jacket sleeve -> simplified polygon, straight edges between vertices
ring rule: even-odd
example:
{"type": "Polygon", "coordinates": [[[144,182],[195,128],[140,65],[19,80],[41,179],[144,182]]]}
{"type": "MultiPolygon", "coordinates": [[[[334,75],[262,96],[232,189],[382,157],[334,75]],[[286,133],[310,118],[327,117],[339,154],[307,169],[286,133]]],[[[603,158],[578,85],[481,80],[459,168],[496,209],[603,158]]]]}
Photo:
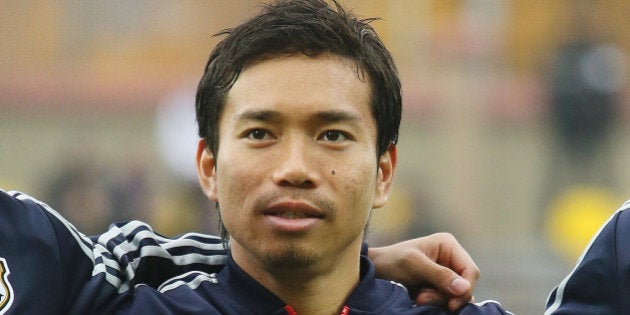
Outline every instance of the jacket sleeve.
{"type": "Polygon", "coordinates": [[[172,239],[163,237],[153,232],[148,225],[137,221],[113,225],[103,234],[90,238],[82,234],[50,207],[27,195],[16,192],[6,193],[0,190],[0,315],[8,314],[90,314],[107,313],[132,294],[135,285],[142,284],[157,286],[174,275],[193,270],[212,272],[221,268],[226,257],[221,240],[215,237],[198,234],[188,234],[172,239]]]}
{"type": "Polygon", "coordinates": [[[630,282],[630,251],[626,247],[630,242],[630,210],[630,201],[628,201],[614,214],[595,236],[584,252],[573,270],[551,293],[547,302],[546,314],[627,314],[630,310],[630,304],[628,286],[630,282]]]}
{"type": "MultiPolygon", "coordinates": [[[[63,301],[63,293],[66,285],[63,280],[64,276],[61,264],[59,248],[56,244],[56,235],[49,219],[40,208],[30,203],[23,202],[3,192],[0,192],[0,270],[2,274],[0,289],[0,314],[31,314],[46,313],[47,309],[52,314],[61,314],[63,301]]],[[[75,257],[77,267],[89,263],[89,259],[84,256],[75,257]]]]}

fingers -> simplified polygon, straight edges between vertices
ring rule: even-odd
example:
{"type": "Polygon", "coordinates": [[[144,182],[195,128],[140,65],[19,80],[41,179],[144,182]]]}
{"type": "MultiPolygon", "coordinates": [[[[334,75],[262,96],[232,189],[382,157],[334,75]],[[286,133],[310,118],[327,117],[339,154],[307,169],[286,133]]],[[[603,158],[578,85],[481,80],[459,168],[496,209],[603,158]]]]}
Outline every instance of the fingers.
{"type": "MultiPolygon", "coordinates": [[[[415,298],[415,303],[419,305],[433,305],[446,306],[449,310],[454,311],[458,310],[466,304],[466,303],[474,301],[474,298],[470,298],[462,296],[454,297],[453,295],[447,294],[436,289],[424,288],[419,290],[413,291],[410,290],[410,295],[415,298]]],[[[462,280],[462,283],[467,283],[467,280],[462,280]]]]}
{"type": "MultiPolygon", "coordinates": [[[[454,310],[458,309],[471,299],[473,290],[473,285],[468,280],[451,269],[455,266],[453,263],[446,263],[440,264],[436,263],[438,257],[434,258],[417,252],[407,254],[405,261],[401,268],[407,271],[407,277],[412,281],[407,281],[407,285],[410,289],[411,297],[414,298],[417,304],[448,305],[449,309],[454,310]],[[421,282],[409,283],[414,280],[422,279],[421,282]]],[[[477,269],[468,267],[463,265],[467,271],[467,276],[474,279],[478,276],[477,269]]],[[[448,256],[442,258],[443,262],[450,260],[448,256]]],[[[462,263],[466,264],[465,259],[462,263]]]]}
{"type": "Polygon", "coordinates": [[[423,289],[417,293],[415,300],[416,304],[421,305],[446,305],[448,302],[448,298],[441,293],[434,289],[423,289]]]}
{"type": "Polygon", "coordinates": [[[474,302],[474,297],[469,298],[471,299],[459,298],[450,298],[447,304],[448,309],[452,311],[454,311],[458,310],[463,307],[466,303],[470,303],[474,302]]]}
{"type": "Polygon", "coordinates": [[[418,304],[433,304],[446,306],[451,310],[456,310],[460,308],[466,303],[471,301],[474,288],[480,274],[479,269],[470,256],[450,233],[437,233],[429,236],[410,240],[384,247],[371,249],[367,252],[376,267],[377,276],[385,278],[399,282],[408,287],[410,295],[418,304]]]}
{"type": "Polygon", "coordinates": [[[446,233],[440,233],[429,236],[437,239],[433,241],[439,244],[440,249],[436,256],[432,257],[439,265],[445,267],[440,272],[439,276],[446,281],[448,281],[445,292],[451,295],[444,298],[448,298],[448,308],[451,310],[456,310],[462,307],[466,303],[471,301],[475,285],[480,275],[479,269],[470,256],[465,250],[457,241],[453,235],[446,233]]]}
{"type": "Polygon", "coordinates": [[[417,268],[407,267],[410,271],[415,269],[416,273],[412,274],[414,279],[422,279],[430,285],[420,290],[416,298],[416,303],[421,304],[446,305],[451,310],[456,310],[460,308],[466,303],[471,301],[475,285],[480,275],[479,269],[465,249],[458,243],[454,236],[448,233],[437,233],[423,238],[412,240],[422,254],[414,255],[413,259],[417,268]]]}
{"type": "Polygon", "coordinates": [[[462,296],[472,292],[472,287],[471,283],[467,280],[463,278],[456,276],[451,282],[448,287],[451,293],[452,293],[456,296],[462,296]]]}
{"type": "Polygon", "coordinates": [[[437,233],[435,237],[443,238],[442,239],[440,244],[443,244],[444,250],[440,250],[444,257],[437,257],[437,262],[457,272],[461,277],[465,279],[474,287],[480,275],[479,267],[475,263],[472,258],[467,252],[457,241],[451,234],[445,233],[437,233]]]}
{"type": "Polygon", "coordinates": [[[421,272],[417,276],[425,279],[435,288],[442,293],[446,293],[455,296],[460,296],[468,294],[472,295],[472,286],[468,280],[460,276],[454,271],[444,266],[435,263],[431,260],[425,257],[420,260],[428,260],[418,264],[422,266],[422,269],[417,271],[421,272]]]}
{"type": "Polygon", "coordinates": [[[421,291],[418,297],[421,301],[423,300],[428,301],[428,304],[447,305],[450,310],[456,310],[460,308],[466,303],[470,301],[472,297],[473,287],[469,281],[456,273],[452,270],[442,266],[437,265],[433,265],[429,270],[433,268],[432,283],[437,286],[437,290],[427,290],[421,291]]]}

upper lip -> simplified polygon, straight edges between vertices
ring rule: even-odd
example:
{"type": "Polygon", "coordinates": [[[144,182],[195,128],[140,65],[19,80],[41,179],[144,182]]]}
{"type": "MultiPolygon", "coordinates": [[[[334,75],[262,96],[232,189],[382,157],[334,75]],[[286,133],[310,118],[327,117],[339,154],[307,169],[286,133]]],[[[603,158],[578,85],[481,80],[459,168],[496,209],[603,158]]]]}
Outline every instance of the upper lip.
{"type": "Polygon", "coordinates": [[[308,217],[323,218],[325,215],[325,213],[316,207],[307,202],[301,201],[284,201],[278,202],[272,204],[263,210],[263,215],[278,215],[289,212],[305,214],[308,217]]]}

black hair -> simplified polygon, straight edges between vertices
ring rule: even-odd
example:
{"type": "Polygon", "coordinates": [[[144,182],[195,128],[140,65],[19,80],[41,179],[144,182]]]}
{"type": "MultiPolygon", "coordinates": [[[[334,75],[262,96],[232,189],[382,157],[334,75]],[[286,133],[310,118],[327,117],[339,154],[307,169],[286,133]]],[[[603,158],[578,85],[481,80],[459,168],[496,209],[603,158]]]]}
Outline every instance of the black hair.
{"type": "Polygon", "coordinates": [[[309,56],[316,56],[323,53],[331,53],[348,58],[356,63],[359,79],[369,79],[372,88],[371,109],[377,128],[377,157],[384,153],[390,146],[396,144],[401,116],[401,93],[400,83],[395,65],[389,53],[370,24],[374,19],[358,19],[355,15],[346,12],[337,1],[332,0],[333,6],[322,0],[279,0],[264,6],[261,13],[238,26],[221,32],[216,35],[227,35],[212,51],[199,84],[196,97],[196,111],[199,136],[205,140],[207,148],[216,155],[219,148],[218,124],[225,102],[225,97],[243,69],[253,62],[272,58],[283,55],[299,53],[309,56]]]}

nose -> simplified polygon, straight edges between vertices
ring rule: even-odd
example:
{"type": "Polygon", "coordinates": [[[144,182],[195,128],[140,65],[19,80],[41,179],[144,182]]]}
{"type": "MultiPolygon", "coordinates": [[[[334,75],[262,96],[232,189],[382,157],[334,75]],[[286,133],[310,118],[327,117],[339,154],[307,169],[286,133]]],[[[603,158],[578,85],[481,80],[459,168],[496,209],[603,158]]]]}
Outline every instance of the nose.
{"type": "Polygon", "coordinates": [[[297,141],[288,141],[285,145],[281,147],[281,153],[276,156],[276,161],[269,161],[278,164],[273,173],[272,179],[276,185],[287,187],[294,187],[307,189],[316,187],[319,183],[320,179],[316,168],[317,162],[312,151],[304,143],[297,141]]]}

